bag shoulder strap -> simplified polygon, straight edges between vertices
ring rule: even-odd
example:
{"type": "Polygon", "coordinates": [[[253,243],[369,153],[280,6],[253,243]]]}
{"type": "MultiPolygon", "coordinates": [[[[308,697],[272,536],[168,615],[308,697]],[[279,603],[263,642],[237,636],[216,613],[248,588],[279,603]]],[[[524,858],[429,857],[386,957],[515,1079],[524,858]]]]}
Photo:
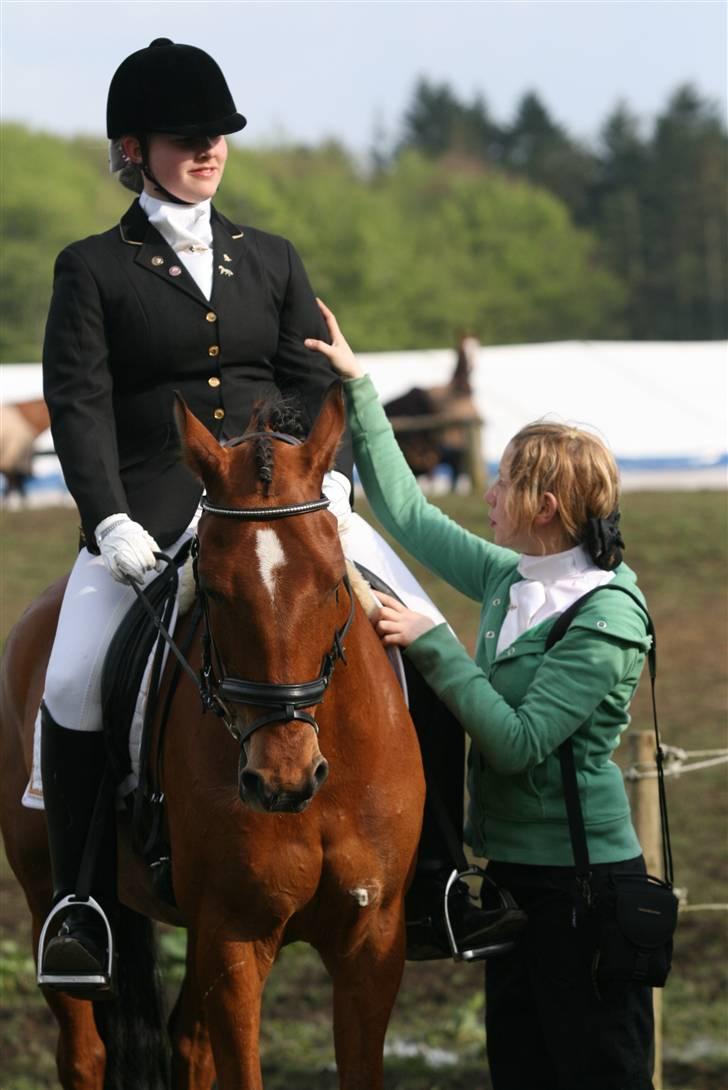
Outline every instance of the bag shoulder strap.
{"type": "MultiPolygon", "coordinates": [[[[546,653],[564,636],[575,617],[584,605],[595,593],[605,590],[618,591],[627,595],[636,603],[646,616],[648,633],[651,637],[651,645],[647,655],[651,684],[651,696],[656,749],[655,756],[658,781],[658,794],[660,811],[664,873],[667,883],[673,887],[673,866],[664,780],[663,757],[656,708],[655,684],[656,680],[656,640],[654,624],[647,608],[637,595],[625,587],[608,583],[592,589],[574,602],[556,619],[548,635],[545,646],[546,653]]],[[[588,887],[589,869],[588,848],[579,795],[575,768],[572,742],[569,737],[559,748],[559,757],[566,809],[576,868],[577,880],[588,887]]]]}

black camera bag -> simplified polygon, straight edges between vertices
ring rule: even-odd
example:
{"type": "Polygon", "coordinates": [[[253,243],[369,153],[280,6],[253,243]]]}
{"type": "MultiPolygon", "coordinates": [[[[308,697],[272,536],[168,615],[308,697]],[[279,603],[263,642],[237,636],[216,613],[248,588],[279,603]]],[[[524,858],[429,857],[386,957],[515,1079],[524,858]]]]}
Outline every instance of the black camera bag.
{"type": "Polygon", "coordinates": [[[655,700],[656,654],[654,625],[648,612],[637,596],[625,588],[608,584],[593,589],[575,602],[557,618],[547,639],[546,652],[562,638],[577,612],[594,593],[601,590],[621,591],[633,599],[645,613],[652,642],[648,657],[650,671],[663,854],[664,880],[642,872],[615,874],[610,876],[605,890],[593,897],[587,843],[578,789],[571,738],[558,747],[562,780],[574,857],[577,894],[581,901],[590,934],[592,978],[596,993],[609,984],[630,982],[656,987],[664,987],[671,968],[674,933],[677,925],[678,900],[673,890],[673,870],[664,782],[663,756],[660,742],[655,700]]]}

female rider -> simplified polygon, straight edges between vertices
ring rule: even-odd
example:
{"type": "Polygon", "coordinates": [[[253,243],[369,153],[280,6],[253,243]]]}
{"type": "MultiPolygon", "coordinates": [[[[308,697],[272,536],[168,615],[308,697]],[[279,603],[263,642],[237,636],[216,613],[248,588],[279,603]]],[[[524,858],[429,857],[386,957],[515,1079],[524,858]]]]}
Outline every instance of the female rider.
{"type": "Polygon", "coordinates": [[[306,345],[325,354],[344,378],[356,463],[370,503],[383,525],[417,559],[482,606],[474,660],[448,629],[391,598],[384,598],[378,629],[385,644],[400,646],[470,736],[471,841],[476,854],[488,858],[488,875],[511,891],[529,919],[516,950],[486,964],[486,1019],[488,1056],[494,1090],[649,1090],[653,1032],[650,988],[636,984],[614,984],[596,993],[573,899],[574,861],[556,749],[571,737],[596,897],[615,874],[645,870],[620,771],[610,757],[629,721],[628,708],[650,644],[644,611],[625,593],[597,593],[583,606],[561,641],[546,653],[546,641],[555,617],[591,589],[611,584],[636,592],[635,575],[621,560],[622,543],[617,526],[618,479],[613,457],[596,435],[564,425],[537,422],[522,429],[505,448],[498,479],[486,495],[495,545],[460,527],[427,502],[402,457],[374,390],[343,338],[332,313],[320,303],[333,344],[309,339],[306,345]]]}
{"type": "MultiPolygon", "coordinates": [[[[101,666],[113,634],[135,598],[129,580],[144,584],[154,576],[157,549],[175,550],[194,526],[201,486],[181,461],[173,412],[174,390],[220,441],[244,432],[256,401],[278,391],[296,395],[311,423],[334,376],[326,359],[303,348],[303,336],[323,327],[301,260],[287,240],[230,222],[210,204],[225,172],[226,136],[245,127],[220,69],[207,52],[160,38],[125,59],[111,81],[106,114],[112,168],[138,196],[116,227],[68,246],[58,257],[43,352],[44,393],[50,411],[55,447],[81,516],[83,542],[65,592],[43,696],[41,758],[55,897],[73,892],[105,757],[101,705],[101,666]]],[[[100,977],[104,965],[105,924],[89,907],[77,907],[65,916],[59,935],[46,943],[43,971],[51,975],[100,977]]],[[[108,911],[113,903],[114,863],[113,840],[102,847],[92,893],[108,911]]],[[[347,444],[339,455],[339,468],[350,474],[350,456],[347,444]]]]}

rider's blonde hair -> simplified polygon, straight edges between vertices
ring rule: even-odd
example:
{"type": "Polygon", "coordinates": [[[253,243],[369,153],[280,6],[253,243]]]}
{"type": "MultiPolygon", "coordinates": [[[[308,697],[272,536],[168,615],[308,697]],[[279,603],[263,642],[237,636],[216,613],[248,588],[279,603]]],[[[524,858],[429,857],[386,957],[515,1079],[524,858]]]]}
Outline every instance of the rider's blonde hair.
{"type": "Polygon", "coordinates": [[[510,519],[523,528],[533,526],[544,493],[552,492],[558,501],[560,518],[565,531],[574,544],[583,540],[588,518],[607,518],[618,506],[619,492],[618,470],[613,455],[598,436],[584,429],[559,423],[537,421],[521,429],[509,443],[510,464],[508,473],[510,486],[505,501],[510,519]]]}

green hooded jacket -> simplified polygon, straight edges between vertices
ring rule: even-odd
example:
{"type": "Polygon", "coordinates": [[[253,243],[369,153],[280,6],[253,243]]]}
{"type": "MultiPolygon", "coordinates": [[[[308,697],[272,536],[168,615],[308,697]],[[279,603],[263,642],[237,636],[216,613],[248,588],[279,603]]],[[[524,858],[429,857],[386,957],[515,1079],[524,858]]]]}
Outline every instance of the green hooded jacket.
{"type": "MultiPolygon", "coordinates": [[[[495,860],[523,864],[573,865],[557,747],[571,736],[591,862],[602,863],[630,859],[640,854],[620,769],[611,758],[629,721],[628,709],[650,645],[645,614],[627,595],[604,589],[587,601],[561,640],[546,655],[545,644],[555,616],[535,625],[497,656],[498,635],[508,609],[510,585],[520,580],[518,554],[490,543],[460,526],[427,501],[403,458],[371,381],[367,377],[345,382],[356,464],[367,496],[380,522],[405,549],[440,577],[482,605],[474,659],[444,624],[433,628],[411,644],[405,652],[472,739],[469,760],[470,807],[467,836],[476,854],[495,860]]],[[[609,586],[622,585],[641,597],[633,571],[622,562],[609,586]]]]}

